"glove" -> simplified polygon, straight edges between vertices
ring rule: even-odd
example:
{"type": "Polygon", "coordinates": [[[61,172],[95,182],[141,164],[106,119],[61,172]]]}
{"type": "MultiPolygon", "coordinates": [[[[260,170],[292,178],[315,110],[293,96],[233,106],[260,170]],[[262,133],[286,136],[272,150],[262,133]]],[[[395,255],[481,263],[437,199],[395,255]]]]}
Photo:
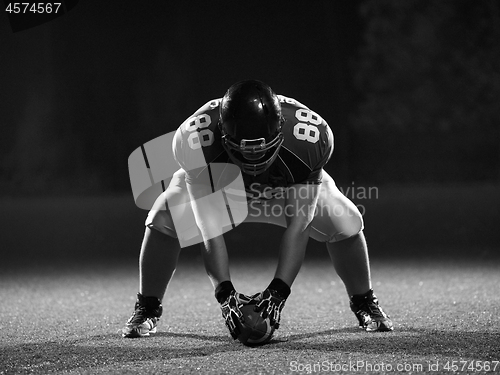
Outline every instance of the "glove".
{"type": "Polygon", "coordinates": [[[232,339],[237,339],[237,338],[241,332],[237,323],[239,321],[241,325],[244,321],[243,313],[239,310],[244,304],[248,304],[252,301],[249,297],[243,294],[232,291],[228,298],[220,305],[222,313],[222,316],[228,329],[229,329],[232,339]]]}
{"type": "Polygon", "coordinates": [[[255,311],[261,312],[261,317],[265,319],[269,317],[271,326],[274,326],[275,329],[278,329],[280,324],[281,312],[284,306],[286,299],[280,295],[277,291],[270,289],[266,289],[266,290],[251,297],[257,302],[256,304],[255,311]]]}

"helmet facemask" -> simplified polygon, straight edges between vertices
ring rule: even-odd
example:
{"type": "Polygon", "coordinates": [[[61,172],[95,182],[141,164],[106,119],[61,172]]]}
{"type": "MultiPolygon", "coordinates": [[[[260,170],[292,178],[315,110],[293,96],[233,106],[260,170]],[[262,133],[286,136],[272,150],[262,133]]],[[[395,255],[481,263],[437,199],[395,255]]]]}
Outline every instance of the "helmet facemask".
{"type": "Polygon", "coordinates": [[[256,176],[266,171],[276,159],[280,148],[284,139],[283,134],[280,130],[273,139],[268,142],[266,142],[265,138],[251,139],[242,139],[239,144],[231,139],[228,134],[223,133],[222,140],[222,145],[235,165],[239,166],[242,172],[254,176],[256,176]]]}

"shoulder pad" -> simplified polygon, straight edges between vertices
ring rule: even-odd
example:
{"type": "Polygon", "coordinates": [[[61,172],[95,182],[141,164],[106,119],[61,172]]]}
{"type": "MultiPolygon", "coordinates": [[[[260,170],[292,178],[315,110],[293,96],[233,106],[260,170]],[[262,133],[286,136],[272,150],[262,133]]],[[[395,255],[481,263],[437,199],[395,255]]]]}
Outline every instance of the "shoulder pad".
{"type": "Polygon", "coordinates": [[[197,110],[196,112],[182,123],[177,130],[173,143],[174,155],[179,165],[186,171],[204,167],[215,160],[222,150],[222,146],[220,140],[220,133],[218,126],[219,113],[218,109],[221,99],[215,99],[208,102],[197,110]]]}
{"type": "Polygon", "coordinates": [[[309,108],[295,99],[281,95],[277,95],[279,99],[281,104],[285,103],[301,108],[307,109],[309,108]]]}

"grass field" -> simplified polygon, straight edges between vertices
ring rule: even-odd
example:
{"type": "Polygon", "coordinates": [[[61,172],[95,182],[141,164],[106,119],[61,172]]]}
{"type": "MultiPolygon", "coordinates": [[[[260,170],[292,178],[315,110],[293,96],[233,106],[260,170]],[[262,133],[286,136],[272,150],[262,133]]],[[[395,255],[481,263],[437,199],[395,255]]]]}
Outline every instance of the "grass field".
{"type": "MultiPolygon", "coordinates": [[[[382,190],[379,200],[367,202],[366,231],[371,247],[374,288],[384,308],[395,321],[395,331],[388,333],[366,333],[358,329],[342,284],[319,245],[312,242],[304,265],[295,283],[283,313],[282,325],[269,345],[252,349],[230,339],[196,248],[186,249],[181,255],[181,262],[164,301],[164,314],[156,336],[142,339],[123,339],[118,332],[132,312],[138,280],[136,264],[144,217],[126,198],[109,198],[5,200],[0,203],[3,259],[0,270],[0,374],[58,373],[91,374],[206,373],[210,374],[375,373],[451,373],[453,369],[463,373],[500,373],[500,271],[498,231],[500,207],[497,187],[484,187],[479,189],[463,188],[450,192],[445,189],[404,189],[382,190]],[[490,371],[478,371],[486,365],[490,371]]],[[[244,242],[249,226],[233,232],[228,241],[231,252],[233,282],[240,292],[251,293],[263,289],[272,277],[276,259],[277,229],[252,228],[253,243],[244,242]]]]}
{"type": "MultiPolygon", "coordinates": [[[[109,268],[101,266],[79,268],[37,267],[2,275],[0,296],[1,332],[0,373],[139,373],[316,373],[355,369],[359,372],[382,373],[399,369],[406,373],[434,373],[429,366],[437,366],[444,373],[446,364],[469,367],[473,360],[476,367],[490,360],[492,369],[500,359],[500,305],[498,264],[451,262],[373,262],[373,274],[376,290],[385,309],[394,319],[396,331],[388,333],[365,333],[357,328],[341,283],[327,262],[308,260],[304,265],[285,308],[281,327],[270,344],[252,349],[231,340],[223,323],[208,280],[200,262],[185,261],[181,263],[165,300],[165,312],[157,334],[153,337],[140,339],[124,339],[117,333],[130,314],[137,280],[135,267],[109,268]]],[[[272,267],[236,262],[234,266],[235,284],[238,290],[249,293],[263,287],[272,274],[272,267]]],[[[500,373],[500,363],[495,372],[500,373]]]]}

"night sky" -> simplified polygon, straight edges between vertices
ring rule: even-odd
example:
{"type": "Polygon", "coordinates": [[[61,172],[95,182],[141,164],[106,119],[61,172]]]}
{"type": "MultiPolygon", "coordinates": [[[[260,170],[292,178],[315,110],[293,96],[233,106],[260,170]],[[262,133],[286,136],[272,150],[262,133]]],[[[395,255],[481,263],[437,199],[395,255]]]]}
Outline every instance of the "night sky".
{"type": "MultiPolygon", "coordinates": [[[[0,140],[0,166],[3,177],[2,189],[34,188],[49,191],[66,180],[91,189],[129,190],[127,158],[133,150],[151,139],[174,130],[184,119],[209,100],[222,96],[230,84],[243,79],[261,79],[277,92],[301,101],[328,121],[336,137],[334,158],[327,168],[340,181],[425,181],[455,181],[465,176],[469,179],[487,178],[500,162],[496,132],[484,137],[493,141],[482,151],[480,138],[463,163],[473,163],[466,168],[454,166],[469,136],[465,132],[457,143],[441,148],[440,136],[447,142],[450,135],[396,136],[390,128],[379,137],[368,128],[356,127],[353,119],[357,113],[381,127],[392,122],[415,128],[423,126],[411,123],[423,119],[432,125],[433,118],[445,127],[454,122],[446,117],[459,117],[463,102],[452,103],[454,94],[478,82],[474,75],[458,87],[446,87],[453,79],[441,84],[439,68],[429,74],[420,68],[435,64],[429,51],[443,49],[437,31],[448,33],[456,46],[467,45],[455,31],[476,21],[455,15],[469,14],[475,3],[465,0],[457,3],[468,6],[455,12],[455,2],[444,2],[441,8],[432,2],[352,1],[348,0],[280,1],[129,1],[111,2],[82,0],[67,14],[45,24],[15,33],[11,30],[6,13],[0,14],[0,126],[3,131],[0,140]],[[483,174],[475,172],[486,160],[494,160],[483,174]],[[449,165],[435,169],[435,160],[443,161],[445,156],[449,165]],[[365,82],[355,79],[364,63],[365,82]],[[403,66],[421,60],[421,66],[403,66]],[[391,69],[393,55],[397,65],[391,69]],[[376,11],[367,12],[366,4],[376,11]],[[455,23],[448,27],[448,18],[455,23]],[[419,148],[407,149],[417,143],[419,148]]],[[[471,128],[485,119],[478,117],[470,120],[471,128]]],[[[489,79],[486,71],[484,82],[498,82],[495,78],[489,79]]],[[[498,70],[498,64],[491,61],[492,69],[498,70]]],[[[478,85],[477,95],[485,91],[478,85]]],[[[499,112],[492,110],[491,119],[499,112]]]]}

